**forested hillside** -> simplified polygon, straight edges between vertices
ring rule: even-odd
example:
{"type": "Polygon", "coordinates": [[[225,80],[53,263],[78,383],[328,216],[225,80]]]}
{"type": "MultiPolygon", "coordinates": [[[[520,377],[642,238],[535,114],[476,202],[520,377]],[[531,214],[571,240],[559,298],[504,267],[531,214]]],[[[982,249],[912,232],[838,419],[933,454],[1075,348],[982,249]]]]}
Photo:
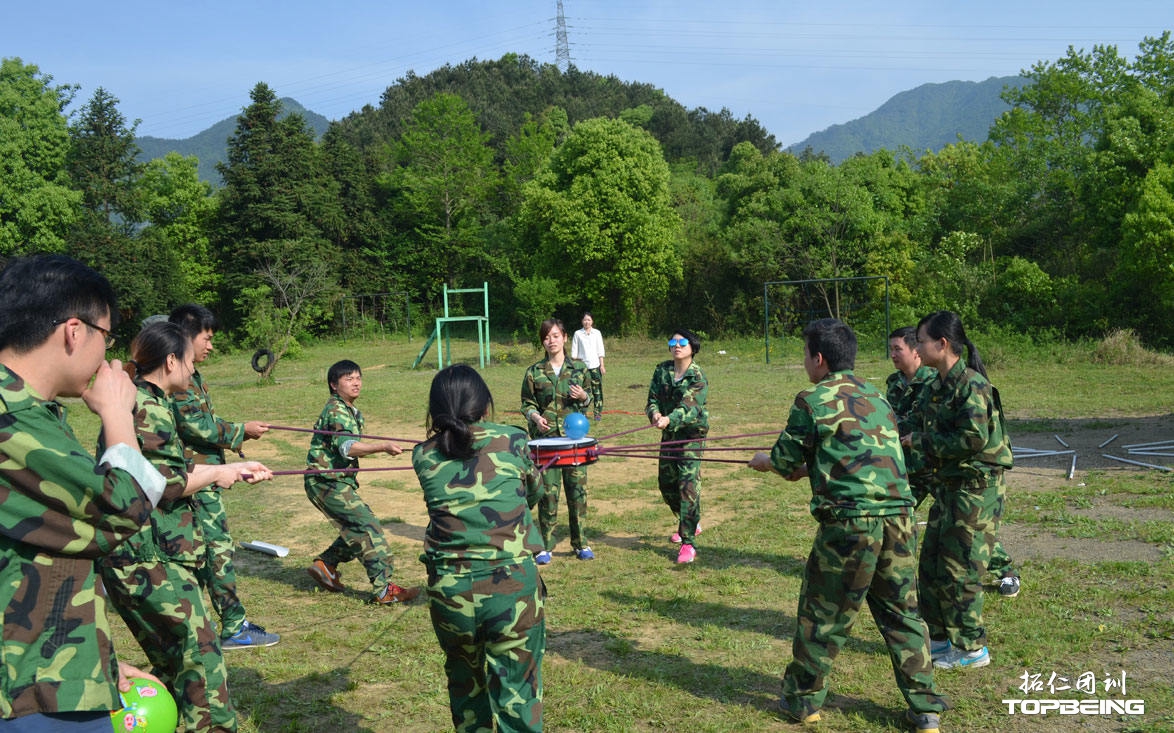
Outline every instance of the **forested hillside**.
{"type": "Polygon", "coordinates": [[[783,152],[754,119],[734,120],[726,111],[686,110],[655,88],[509,55],[495,61],[470,61],[390,85],[379,102],[331,125],[320,138],[299,114],[285,116],[276,91],[258,83],[230,135],[220,189],[199,181],[196,158],[175,155],[141,164],[138,145],[112,97],[100,89],[69,119],[63,113],[70,93],[33,65],[5,59],[0,79],[0,164],[13,173],[0,181],[0,257],[49,250],[73,252],[107,272],[121,292],[129,331],[140,317],[192,299],[213,305],[242,344],[286,348],[337,329],[352,295],[392,292],[412,302],[414,324],[429,324],[441,306],[441,288],[489,285],[494,331],[529,338],[540,319],[554,313],[573,323],[586,308],[612,333],[661,332],[680,323],[710,335],[762,333],[767,302],[771,332],[790,332],[812,315],[839,314],[870,335],[931,310],[949,307],[984,328],[1081,338],[1128,326],[1154,345],[1174,344],[1174,49],[1168,33],[1146,40],[1133,60],[1106,46],[1038,62],[1025,76],[1028,83],[1003,93],[1009,110],[996,119],[985,142],[956,142],[926,153],[880,150],[834,163],[825,155],[783,152]],[[818,279],[802,286],[771,283],[818,279]]]}

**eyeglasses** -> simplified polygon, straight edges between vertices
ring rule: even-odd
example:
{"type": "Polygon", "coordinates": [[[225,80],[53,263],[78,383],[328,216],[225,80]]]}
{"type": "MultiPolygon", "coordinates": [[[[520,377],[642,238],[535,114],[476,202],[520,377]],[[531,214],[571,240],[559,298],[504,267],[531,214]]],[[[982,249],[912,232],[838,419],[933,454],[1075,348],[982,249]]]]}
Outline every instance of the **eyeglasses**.
{"type": "MultiPolygon", "coordinates": [[[[102,333],[104,337],[106,349],[112,348],[116,341],[116,337],[112,334],[110,330],[99,326],[88,321],[78,316],[71,316],[71,318],[76,318],[87,326],[102,333]]],[[[54,321],[51,325],[54,327],[66,323],[70,318],[54,321]]]]}
{"type": "Polygon", "coordinates": [[[689,345],[689,341],[684,338],[679,338],[677,339],[669,339],[667,343],[670,348],[679,346],[681,347],[689,345]]]}

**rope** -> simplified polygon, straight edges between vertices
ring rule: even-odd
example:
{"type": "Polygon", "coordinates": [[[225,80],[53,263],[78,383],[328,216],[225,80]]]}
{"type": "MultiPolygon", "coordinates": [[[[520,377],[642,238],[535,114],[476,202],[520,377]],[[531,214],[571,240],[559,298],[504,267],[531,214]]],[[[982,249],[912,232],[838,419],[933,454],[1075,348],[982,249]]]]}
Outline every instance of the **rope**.
{"type": "Polygon", "coordinates": [[[285,426],[268,424],[268,428],[272,430],[281,430],[295,432],[313,433],[329,435],[336,435],[352,437],[371,440],[387,440],[407,443],[418,444],[424,441],[412,439],[358,434],[342,431],[332,431],[285,426]]]}

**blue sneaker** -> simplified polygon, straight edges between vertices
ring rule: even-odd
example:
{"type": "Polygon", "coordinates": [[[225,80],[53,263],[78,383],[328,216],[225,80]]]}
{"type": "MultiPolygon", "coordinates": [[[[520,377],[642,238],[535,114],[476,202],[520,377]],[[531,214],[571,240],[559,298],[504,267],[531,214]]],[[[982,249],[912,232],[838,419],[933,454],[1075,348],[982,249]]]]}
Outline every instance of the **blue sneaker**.
{"type": "Polygon", "coordinates": [[[552,560],[552,554],[548,551],[544,550],[533,556],[537,565],[546,565],[550,564],[552,560]]]}
{"type": "Polygon", "coordinates": [[[577,556],[579,560],[593,560],[595,557],[593,552],[588,546],[577,551],[577,556]]]}
{"type": "Polygon", "coordinates": [[[951,644],[949,640],[943,640],[941,641],[930,639],[930,648],[931,658],[936,660],[938,658],[945,656],[951,649],[951,644]]]}
{"type": "Polygon", "coordinates": [[[942,656],[934,659],[933,666],[941,669],[974,668],[986,666],[990,664],[989,650],[985,646],[978,650],[968,651],[954,646],[942,656]]]}
{"type": "Polygon", "coordinates": [[[241,630],[236,634],[230,637],[221,639],[222,650],[238,649],[273,646],[279,642],[280,638],[278,634],[266,632],[264,628],[247,621],[243,622],[241,630]]]}

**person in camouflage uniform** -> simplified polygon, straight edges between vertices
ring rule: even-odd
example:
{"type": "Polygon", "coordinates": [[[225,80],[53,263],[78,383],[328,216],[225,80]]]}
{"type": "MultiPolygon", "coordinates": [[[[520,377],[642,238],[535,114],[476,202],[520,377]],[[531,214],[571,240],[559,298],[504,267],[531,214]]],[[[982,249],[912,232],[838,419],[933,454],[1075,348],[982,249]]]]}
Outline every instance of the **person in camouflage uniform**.
{"type": "MultiPolygon", "coordinates": [[[[235,567],[233,561],[234,543],[229,531],[227,516],[219,488],[214,484],[191,496],[196,518],[203,533],[206,558],[197,573],[219,621],[219,632],[222,650],[274,645],[280,637],[247,620],[244,607],[237,593],[235,567]]],[[[185,447],[185,458],[196,464],[225,464],[225,450],[239,453],[244,440],[260,438],[268,429],[268,425],[258,421],[232,423],[217,417],[201,374],[197,368],[192,372],[190,389],[172,396],[172,408],[180,438],[185,447]]],[[[212,340],[218,323],[211,311],[197,304],[187,304],[174,309],[167,320],[180,326],[193,344],[194,363],[199,366],[213,350],[212,340]]]]}
{"type": "Polygon", "coordinates": [[[420,482],[429,516],[421,559],[428,572],[427,593],[434,630],[446,658],[445,667],[453,726],[460,733],[497,730],[504,733],[543,730],[542,660],[545,648],[544,606],[546,591],[532,555],[545,549],[530,512],[544,490],[539,472],[528,456],[526,435],[518,428],[489,422],[493,404],[488,387],[474,368],[456,364],[437,373],[430,391],[427,431],[429,439],[413,448],[412,463],[420,482]]]}
{"type": "MultiPolygon", "coordinates": [[[[889,353],[891,361],[897,370],[886,379],[886,399],[894,410],[900,435],[906,435],[911,431],[917,420],[916,410],[921,394],[937,374],[933,368],[921,364],[920,358],[916,350],[916,327],[906,326],[894,330],[889,336],[889,353]]],[[[915,508],[920,506],[931,493],[928,472],[919,470],[910,460],[906,453],[906,463],[911,488],[915,501],[915,508]]]]}
{"type": "Polygon", "coordinates": [[[816,722],[828,692],[828,678],[835,657],[844,644],[865,600],[888,648],[896,682],[908,704],[907,718],[919,730],[938,730],[938,714],[948,706],[935,687],[926,624],[918,614],[913,504],[893,410],[877,389],[853,373],[857,347],[855,333],[841,321],[829,318],[811,322],[804,330],[804,368],[814,386],[797,394],[786,425],[769,454],[757,453],[748,464],[758,471],[772,470],[792,481],[807,476],[811,486],[810,512],[819,523],[801,586],[792,659],[784,672],[780,708],[789,718],[804,722],[816,722]]]}
{"type": "MultiPolygon", "coordinates": [[[[899,432],[904,437],[920,427],[923,393],[937,376],[937,370],[922,364],[917,349],[917,331],[915,327],[906,326],[895,330],[889,337],[890,357],[898,370],[888,377],[886,396],[897,416],[899,432]]],[[[999,578],[998,590],[1001,596],[1012,597],[1019,595],[1020,579],[1010,557],[997,538],[988,567],[989,572],[999,578]]],[[[906,457],[912,491],[916,501],[915,507],[920,507],[926,497],[934,493],[929,486],[933,473],[924,467],[918,467],[906,447],[906,457]]]]}
{"type": "MultiPolygon", "coordinates": [[[[591,403],[592,378],[584,363],[566,356],[567,333],[561,320],[552,318],[541,323],[539,334],[546,356],[526,370],[521,389],[521,412],[526,419],[530,438],[564,437],[563,422],[571,412],[583,413],[591,403]]],[[[556,543],[553,536],[558,510],[561,484],[566,496],[570,541],[574,554],[581,560],[594,560],[594,554],[585,539],[585,523],[588,509],[586,465],[561,468],[547,468],[543,471],[544,493],[538,509],[538,520],[544,547],[536,559],[539,564],[549,564],[556,543]]]]}
{"type": "MultiPolygon", "coordinates": [[[[155,672],[176,698],[181,728],[192,731],[236,731],[238,719],[229,698],[225,663],[196,575],[206,555],[190,495],[212,483],[226,488],[243,479],[253,483],[273,477],[263,464],[251,461],[219,465],[192,465],[186,461],[167,394],[186,391],[194,368],[191,342],[178,325],[158,321],[145,327],[132,343],[130,368],[136,381],[135,428],[143,454],[167,480],[163,498],[141,530],[99,561],[102,580],[112,602],[152,664],[155,672]]],[[[102,452],[110,440],[103,431],[98,437],[98,451],[102,452]]]]}
{"type": "Polygon", "coordinates": [[[342,360],[329,367],[327,378],[330,396],[316,424],[307,457],[307,469],[352,469],[348,472],[307,474],[304,478],[304,489],[311,503],[328,518],[339,532],[339,537],[317,557],[307,571],[319,586],[332,593],[345,590],[337,565],[355,559],[360,560],[374,589],[372,602],[382,604],[409,602],[419,595],[419,587],[404,589],[391,581],[394,568],[391,551],[378,518],[358,493],[357,467],[359,458],[381,452],[392,456],[402,454],[402,449],[392,440],[360,440],[365,426],[363,415],[355,406],[362,384],[361,368],[354,361],[342,360]]]}
{"type": "Polygon", "coordinates": [[[700,455],[708,429],[708,412],[706,406],[708,383],[700,367],[694,360],[701,347],[700,337],[688,329],[677,329],[668,341],[671,358],[657,365],[651,378],[646,406],[646,415],[651,424],[662,430],[660,456],[658,463],[658,487],[662,497],[678,520],[678,527],[671,537],[672,542],[681,542],[677,564],[692,563],[696,556],[694,544],[696,535],[700,533],[701,490],[700,455]]]}
{"type": "Polygon", "coordinates": [[[44,255],[10,260],[0,275],[0,507],[0,606],[3,610],[3,653],[0,657],[0,730],[24,733],[58,730],[110,733],[110,711],[122,708],[118,690],[129,691],[131,677],[156,678],[116,659],[106,609],[106,597],[94,561],[136,533],[163,495],[164,477],[142,457],[135,436],[132,412],[135,388],[117,361],[104,361],[119,310],[112,287],[99,273],[66,256],[44,255]],[[96,460],[78,441],[57,398],[80,396],[111,437],[111,447],[96,460]]]}
{"type": "Polygon", "coordinates": [[[990,663],[986,632],[983,623],[983,575],[988,571],[1004,507],[1005,494],[1004,471],[1013,467],[1012,455],[998,391],[989,383],[980,356],[968,338],[957,314],[940,310],[923,318],[918,325],[918,351],[923,363],[936,369],[939,374],[922,395],[920,426],[902,439],[913,461],[931,471],[936,500],[929,515],[919,566],[922,611],[930,630],[935,667],[947,668],[980,667],[990,663]],[[966,361],[959,357],[964,347],[969,352],[966,361]]]}

